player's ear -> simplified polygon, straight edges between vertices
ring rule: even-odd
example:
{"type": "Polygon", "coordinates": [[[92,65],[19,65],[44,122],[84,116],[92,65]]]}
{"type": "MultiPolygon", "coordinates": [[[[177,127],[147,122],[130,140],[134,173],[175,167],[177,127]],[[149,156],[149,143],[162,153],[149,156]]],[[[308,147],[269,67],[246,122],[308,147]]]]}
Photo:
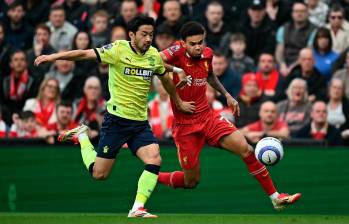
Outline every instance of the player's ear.
{"type": "Polygon", "coordinates": [[[181,45],[185,48],[187,47],[186,43],[184,42],[186,41],[180,40],[181,45]]]}
{"type": "Polygon", "coordinates": [[[135,34],[131,31],[129,31],[128,34],[130,38],[134,38],[135,34]]]}

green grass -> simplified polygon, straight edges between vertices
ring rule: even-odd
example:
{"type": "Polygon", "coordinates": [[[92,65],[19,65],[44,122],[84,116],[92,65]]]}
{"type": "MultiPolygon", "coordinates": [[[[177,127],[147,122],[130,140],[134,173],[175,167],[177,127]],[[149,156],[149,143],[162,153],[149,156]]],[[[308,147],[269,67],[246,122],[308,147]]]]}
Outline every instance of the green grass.
{"type": "Polygon", "coordinates": [[[209,224],[209,223],[222,224],[226,223],[233,224],[273,224],[271,223],[294,224],[340,224],[349,223],[349,216],[309,215],[283,215],[279,214],[271,215],[248,215],[206,214],[160,214],[159,219],[131,219],[125,218],[126,214],[95,214],[73,213],[0,213],[0,220],[1,224],[67,224],[71,223],[78,224],[97,224],[136,223],[154,223],[159,224],[163,223],[168,224],[191,224],[193,223],[198,224],[202,223],[209,224]]]}

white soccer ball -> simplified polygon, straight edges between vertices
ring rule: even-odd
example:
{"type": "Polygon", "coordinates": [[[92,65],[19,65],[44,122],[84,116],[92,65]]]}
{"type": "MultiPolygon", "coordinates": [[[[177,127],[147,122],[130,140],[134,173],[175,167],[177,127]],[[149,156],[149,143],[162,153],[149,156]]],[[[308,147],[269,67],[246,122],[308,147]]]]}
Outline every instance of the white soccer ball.
{"type": "Polygon", "coordinates": [[[284,153],[283,147],[281,143],[278,139],[271,137],[265,137],[258,142],[255,148],[255,155],[258,160],[265,165],[274,165],[278,163],[283,157],[284,153]]]}

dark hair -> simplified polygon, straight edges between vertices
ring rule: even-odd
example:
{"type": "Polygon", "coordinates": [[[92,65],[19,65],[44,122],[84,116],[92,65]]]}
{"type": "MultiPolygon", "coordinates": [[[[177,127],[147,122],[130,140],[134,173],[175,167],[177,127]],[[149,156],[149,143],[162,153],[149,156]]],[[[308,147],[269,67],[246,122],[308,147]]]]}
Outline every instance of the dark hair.
{"type": "Polygon", "coordinates": [[[154,27],[155,29],[155,22],[153,18],[145,15],[139,15],[134,18],[127,24],[127,28],[129,32],[131,32],[136,33],[138,30],[140,26],[145,25],[150,25],[154,27]]]}
{"type": "Polygon", "coordinates": [[[316,41],[320,38],[327,38],[329,41],[327,48],[325,50],[326,53],[330,51],[331,51],[333,43],[332,44],[332,39],[330,31],[326,28],[322,27],[318,29],[315,36],[313,44],[314,49],[317,51],[319,50],[318,41],[316,41]]]}
{"type": "Polygon", "coordinates": [[[11,10],[19,6],[20,6],[24,9],[22,10],[26,9],[24,7],[24,3],[23,5],[22,1],[17,0],[8,5],[8,10],[11,10]]]}
{"type": "Polygon", "coordinates": [[[37,29],[42,29],[46,31],[50,34],[51,34],[51,30],[50,29],[47,25],[43,23],[40,23],[36,26],[35,31],[39,30],[37,29]]]}
{"type": "Polygon", "coordinates": [[[19,118],[23,120],[28,120],[30,118],[35,118],[35,114],[31,111],[23,111],[19,113],[19,118]]]}
{"type": "Polygon", "coordinates": [[[180,33],[181,39],[185,41],[187,37],[197,35],[205,34],[205,28],[199,23],[194,21],[190,21],[190,22],[185,23],[180,30],[180,33]]]}
{"type": "Polygon", "coordinates": [[[231,34],[230,38],[230,42],[236,42],[240,41],[246,43],[246,39],[244,34],[240,33],[235,33],[231,34]]]}
{"type": "Polygon", "coordinates": [[[273,61],[274,62],[275,62],[275,58],[273,54],[273,53],[266,51],[264,51],[259,54],[258,55],[258,63],[263,55],[268,55],[272,57],[273,61]]]}
{"type": "Polygon", "coordinates": [[[70,101],[65,100],[60,102],[56,105],[57,112],[58,110],[58,108],[61,107],[68,107],[72,108],[73,106],[72,107],[72,102],[70,101]]]}
{"type": "Polygon", "coordinates": [[[217,57],[222,57],[226,58],[226,56],[223,52],[219,51],[218,52],[217,50],[213,52],[213,55],[217,57]]]}
{"type": "Polygon", "coordinates": [[[54,12],[52,11],[57,11],[61,10],[65,12],[65,10],[63,6],[61,5],[53,5],[50,9],[50,13],[54,12]]]}
{"type": "Polygon", "coordinates": [[[24,54],[26,59],[27,57],[25,51],[18,49],[17,49],[13,51],[10,56],[10,61],[11,61],[15,54],[20,53],[24,54]]]}
{"type": "Polygon", "coordinates": [[[334,4],[330,9],[328,15],[330,15],[330,13],[335,12],[341,12],[344,17],[345,15],[345,10],[341,5],[337,3],[338,4],[334,4]]]}
{"type": "Polygon", "coordinates": [[[88,40],[89,42],[87,48],[87,49],[91,49],[92,47],[92,40],[91,36],[88,32],[82,31],[78,31],[74,36],[72,44],[72,50],[77,50],[76,40],[78,35],[81,33],[86,33],[87,37],[88,35],[88,40]]]}

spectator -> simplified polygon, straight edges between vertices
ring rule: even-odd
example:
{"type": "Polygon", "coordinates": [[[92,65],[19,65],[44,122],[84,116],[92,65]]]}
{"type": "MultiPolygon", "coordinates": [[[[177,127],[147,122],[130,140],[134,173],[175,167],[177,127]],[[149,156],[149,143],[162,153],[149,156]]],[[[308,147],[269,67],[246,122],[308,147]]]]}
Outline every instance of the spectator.
{"type": "Polygon", "coordinates": [[[62,101],[56,105],[56,114],[57,120],[55,123],[48,125],[47,129],[55,133],[54,135],[58,135],[61,132],[65,130],[69,130],[75,128],[78,124],[74,122],[73,117],[73,107],[71,103],[67,101],[62,101]]]}
{"type": "Polygon", "coordinates": [[[139,8],[138,7],[138,11],[140,14],[144,14],[148,16],[154,18],[152,19],[157,20],[158,16],[160,11],[161,5],[158,0],[142,0],[142,2],[139,8]]]}
{"type": "Polygon", "coordinates": [[[277,42],[277,45],[275,53],[276,59],[280,67],[280,72],[284,77],[289,73],[291,69],[293,64],[297,61],[297,57],[301,49],[312,45],[312,41],[316,31],[316,27],[309,22],[308,15],[308,9],[305,3],[299,2],[294,2],[292,9],[292,21],[287,23],[278,29],[276,38],[277,42]]]}
{"type": "MultiPolygon", "coordinates": [[[[236,72],[241,78],[243,74],[250,72],[253,72],[255,69],[254,60],[245,54],[246,45],[246,41],[245,36],[241,33],[235,33],[230,36],[230,41],[229,48],[231,52],[230,63],[232,70],[236,72]]],[[[227,49],[226,46],[225,49],[227,49]]]]}
{"type": "Polygon", "coordinates": [[[73,38],[77,31],[78,31],[76,27],[71,24],[70,22],[66,21],[66,17],[65,12],[63,7],[59,6],[53,6],[50,11],[49,17],[49,21],[45,24],[50,28],[51,32],[50,44],[51,44],[56,51],[63,50],[67,50],[71,49],[71,45],[73,40],[73,38]]]}
{"type": "Polygon", "coordinates": [[[10,72],[9,62],[11,53],[14,51],[13,47],[10,45],[6,39],[4,27],[5,26],[0,23],[0,77],[2,77],[6,74],[9,74],[10,72]]]}
{"type": "Polygon", "coordinates": [[[7,127],[5,123],[2,119],[2,115],[1,106],[0,108],[0,138],[2,138],[6,137],[7,129],[7,127]]]}
{"type": "MultiPolygon", "coordinates": [[[[212,71],[214,75],[218,77],[219,80],[223,85],[228,92],[228,93],[234,97],[237,97],[240,91],[241,87],[241,78],[233,71],[229,65],[229,63],[225,55],[219,52],[215,52],[212,61],[212,71]]],[[[225,105],[226,105],[226,100],[225,96],[219,96],[218,99],[221,102],[225,105]]]]}
{"type": "Polygon", "coordinates": [[[24,18],[25,14],[24,7],[20,1],[17,0],[10,4],[7,13],[8,18],[5,19],[5,21],[4,25],[7,41],[14,47],[18,49],[26,50],[30,48],[31,48],[32,44],[33,36],[33,29],[29,23],[24,18]]]}
{"type": "Polygon", "coordinates": [[[27,99],[36,95],[37,91],[37,83],[33,77],[30,73],[28,69],[26,55],[24,51],[18,50],[11,55],[10,60],[10,66],[11,70],[10,74],[3,78],[1,84],[1,94],[0,100],[3,104],[3,119],[9,126],[12,122],[12,113],[19,113],[22,109],[24,104],[27,99]]]}
{"type": "Polygon", "coordinates": [[[164,50],[172,45],[173,45],[176,40],[176,38],[173,32],[170,27],[169,27],[165,24],[161,24],[163,25],[158,26],[156,30],[155,43],[157,47],[158,50],[160,51],[164,50]]]}
{"type": "Polygon", "coordinates": [[[102,96],[102,89],[100,81],[97,77],[91,76],[85,81],[84,88],[84,95],[81,99],[74,101],[74,122],[78,124],[86,124],[90,129],[90,137],[93,138],[99,135],[99,131],[101,126],[103,116],[106,110],[106,102],[102,96]]]}
{"type": "Polygon", "coordinates": [[[231,109],[227,107],[224,107],[224,106],[221,102],[216,99],[217,97],[217,91],[214,89],[208,83],[206,90],[206,95],[208,100],[208,104],[209,104],[211,108],[214,112],[216,116],[220,116],[229,121],[230,122],[234,122],[234,116],[231,109]]]}
{"type": "Polygon", "coordinates": [[[238,30],[244,34],[246,38],[246,54],[252,58],[257,61],[261,53],[266,52],[270,53],[274,53],[276,44],[275,39],[276,27],[271,21],[266,14],[265,5],[265,0],[249,0],[250,2],[247,12],[248,12],[248,17],[242,21],[239,25],[238,30]]]}
{"type": "Polygon", "coordinates": [[[23,109],[24,111],[28,110],[33,112],[35,115],[37,123],[42,126],[47,127],[57,121],[56,113],[55,111],[57,103],[60,101],[60,96],[59,83],[57,79],[50,77],[45,79],[44,79],[40,86],[38,94],[36,98],[31,98],[26,101],[23,109]]]}
{"type": "Polygon", "coordinates": [[[334,62],[338,59],[339,55],[335,52],[332,49],[332,42],[331,35],[330,31],[326,28],[319,28],[316,34],[314,42],[313,47],[315,62],[315,66],[318,70],[322,76],[324,76],[327,81],[331,80],[332,72],[332,66],[334,62]]]}
{"type": "Polygon", "coordinates": [[[291,82],[287,89],[287,96],[288,98],[278,103],[277,106],[280,116],[281,120],[287,123],[290,131],[290,136],[295,137],[298,131],[307,123],[310,121],[311,103],[308,101],[307,84],[304,80],[299,78],[294,78],[291,82]]]}
{"type": "Polygon", "coordinates": [[[52,63],[46,63],[39,66],[34,66],[34,62],[35,58],[43,54],[46,55],[50,54],[55,53],[55,51],[53,47],[49,44],[51,33],[49,27],[44,24],[38,24],[36,27],[35,32],[33,48],[27,52],[28,61],[28,65],[29,69],[39,83],[43,80],[44,76],[49,70],[52,63]]]}
{"type": "Polygon", "coordinates": [[[349,45],[349,25],[348,21],[346,21],[344,17],[345,15],[344,9],[340,6],[338,5],[334,5],[330,10],[328,18],[329,22],[326,26],[331,32],[332,39],[333,45],[332,50],[333,50],[338,53],[340,53],[346,49],[349,45]]]}
{"type": "Polygon", "coordinates": [[[206,44],[214,50],[218,50],[223,39],[227,39],[228,35],[229,35],[228,30],[229,26],[223,21],[224,11],[223,5],[219,2],[217,1],[213,1],[209,3],[208,4],[206,8],[204,25],[206,32],[206,44]]]}
{"type": "Polygon", "coordinates": [[[287,0],[267,0],[266,3],[266,12],[270,20],[274,23],[276,27],[279,27],[283,25],[283,24],[291,19],[291,13],[290,15],[291,10],[291,6],[289,1],[287,0]]]}
{"type": "Polygon", "coordinates": [[[305,48],[300,51],[299,56],[299,65],[293,68],[289,75],[286,77],[284,87],[283,89],[287,89],[291,81],[296,78],[300,78],[304,79],[307,83],[308,95],[309,93],[308,99],[311,103],[317,100],[325,99],[326,93],[326,80],[314,66],[315,62],[312,50],[308,48],[305,48]]]}
{"type": "Polygon", "coordinates": [[[328,114],[327,119],[329,124],[330,124],[342,131],[349,129],[349,104],[348,100],[344,98],[344,83],[339,79],[333,79],[330,81],[329,90],[329,100],[327,104],[327,108],[328,114]]]}
{"type": "Polygon", "coordinates": [[[270,136],[278,138],[285,139],[289,137],[289,130],[287,125],[288,124],[278,118],[278,114],[276,105],[270,101],[265,101],[261,106],[259,113],[260,120],[246,126],[241,129],[242,132],[251,143],[257,143],[262,137],[270,136]]]}
{"type": "Polygon", "coordinates": [[[328,12],[329,8],[327,4],[322,1],[318,0],[308,0],[304,1],[306,2],[308,6],[309,20],[311,23],[318,27],[323,27],[326,23],[326,19],[328,12]]]}
{"type": "Polygon", "coordinates": [[[65,11],[66,19],[79,30],[82,30],[87,31],[88,27],[89,7],[87,4],[83,3],[79,0],[65,0],[63,4],[63,7],[65,11]]]}
{"type": "Polygon", "coordinates": [[[172,31],[176,36],[176,39],[178,39],[181,37],[179,36],[180,32],[179,31],[183,24],[187,21],[186,17],[182,15],[181,6],[179,1],[177,0],[166,0],[163,4],[163,16],[165,20],[160,24],[165,24],[165,25],[170,27],[172,31]]]}
{"type": "Polygon", "coordinates": [[[181,0],[180,2],[183,10],[183,14],[190,20],[200,22],[202,19],[202,15],[204,15],[207,2],[200,0],[181,0]]]}
{"type": "Polygon", "coordinates": [[[245,126],[258,120],[259,119],[258,112],[262,103],[265,101],[265,97],[262,94],[257,82],[256,77],[254,73],[246,73],[242,78],[242,89],[239,96],[236,100],[239,102],[240,112],[240,116],[236,118],[236,127],[241,128],[245,126]]]}
{"type": "Polygon", "coordinates": [[[45,78],[52,77],[58,80],[60,89],[61,97],[64,100],[74,100],[82,96],[83,83],[85,82],[86,76],[85,74],[81,74],[78,69],[76,69],[75,63],[74,61],[62,60],[58,60],[54,62],[54,65],[48,73],[46,73],[45,78]]]}
{"type": "Polygon", "coordinates": [[[48,20],[50,5],[49,1],[43,0],[28,0],[23,2],[25,2],[26,19],[32,27],[36,27],[37,24],[43,23],[48,20]]]}
{"type": "Polygon", "coordinates": [[[138,13],[138,9],[137,2],[134,0],[123,0],[120,7],[120,16],[116,17],[113,26],[123,26],[126,30],[127,28],[127,23],[133,19],[138,13]]]}
{"type": "Polygon", "coordinates": [[[111,30],[110,39],[111,41],[110,42],[112,43],[116,41],[117,40],[127,40],[128,38],[126,30],[123,26],[114,26],[111,30]]]}
{"type": "MultiPolygon", "coordinates": [[[[75,61],[75,63],[74,74],[79,77],[86,77],[91,75],[95,75],[99,74],[98,67],[99,66],[97,61],[89,60],[83,60],[81,61],[75,61]]],[[[91,49],[92,47],[92,41],[91,37],[88,33],[83,31],[80,31],[75,34],[72,45],[72,49],[74,50],[78,50],[78,49],[82,50],[91,49]]]]}
{"type": "Polygon", "coordinates": [[[149,113],[149,122],[152,128],[155,137],[159,139],[165,139],[172,138],[172,130],[173,118],[173,114],[170,101],[170,98],[167,92],[166,92],[159,79],[154,79],[157,94],[153,100],[148,103],[149,113]]]}
{"type": "Polygon", "coordinates": [[[346,54],[346,59],[345,68],[338,70],[333,76],[333,78],[341,79],[344,84],[345,88],[345,96],[348,100],[349,98],[349,50],[346,54]]]}
{"type": "Polygon", "coordinates": [[[256,79],[261,90],[264,95],[270,99],[276,101],[281,98],[282,93],[283,89],[282,90],[283,84],[283,78],[276,69],[275,67],[275,63],[273,55],[268,53],[262,53],[259,58],[258,66],[258,70],[256,73],[256,79]]]}
{"type": "Polygon", "coordinates": [[[92,17],[92,28],[90,32],[90,33],[92,40],[92,48],[101,47],[106,44],[107,44],[108,40],[108,29],[107,31],[108,26],[108,22],[109,16],[107,12],[103,10],[99,10],[94,13],[92,17]]]}
{"type": "Polygon", "coordinates": [[[297,137],[300,138],[305,138],[317,140],[326,140],[329,145],[337,145],[341,144],[341,138],[339,130],[332,125],[327,122],[327,108],[325,103],[321,101],[318,101],[313,104],[311,114],[311,120],[312,121],[307,124],[298,132],[297,137]]]}

